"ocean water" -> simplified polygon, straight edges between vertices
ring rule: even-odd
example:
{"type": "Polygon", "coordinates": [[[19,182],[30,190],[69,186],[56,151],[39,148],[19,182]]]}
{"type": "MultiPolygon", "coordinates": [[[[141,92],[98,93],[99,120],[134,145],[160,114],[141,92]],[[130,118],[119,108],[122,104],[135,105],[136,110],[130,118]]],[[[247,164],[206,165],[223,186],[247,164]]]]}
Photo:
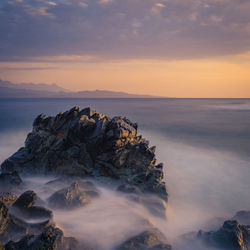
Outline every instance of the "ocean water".
{"type": "MultiPolygon", "coordinates": [[[[167,221],[157,218],[153,218],[144,211],[145,218],[162,230],[171,241],[177,236],[190,231],[201,229],[210,218],[219,217],[231,218],[238,210],[250,210],[250,99],[0,99],[0,158],[1,162],[22,146],[27,134],[31,129],[34,118],[39,114],[54,115],[78,105],[81,108],[90,107],[109,116],[125,116],[139,125],[139,133],[148,139],[151,145],[157,145],[156,153],[158,162],[163,162],[165,177],[169,192],[169,202],[167,210],[167,221]]],[[[70,234],[76,235],[83,233],[105,249],[109,249],[126,238],[117,238],[112,232],[119,230],[119,234],[127,237],[132,233],[142,230],[140,227],[135,229],[136,220],[132,215],[140,213],[143,209],[132,204],[125,202],[122,197],[118,197],[109,190],[103,189],[103,198],[84,210],[67,216],[55,213],[58,224],[70,234]],[[79,218],[84,218],[88,227],[83,229],[79,223],[79,218]],[[101,242],[99,234],[104,235],[101,242]],[[73,222],[69,226],[69,221],[73,222]]],[[[32,184],[39,193],[38,182],[42,185],[43,181],[34,178],[32,184]]]]}

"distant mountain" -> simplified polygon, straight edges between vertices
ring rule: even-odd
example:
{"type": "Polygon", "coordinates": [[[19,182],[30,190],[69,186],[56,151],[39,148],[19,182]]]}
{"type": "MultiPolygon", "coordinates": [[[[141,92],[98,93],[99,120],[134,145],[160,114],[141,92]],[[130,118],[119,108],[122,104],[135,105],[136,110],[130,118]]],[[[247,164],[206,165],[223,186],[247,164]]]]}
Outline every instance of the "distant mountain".
{"type": "Polygon", "coordinates": [[[119,92],[103,90],[85,91],[76,92],[72,92],[61,87],[55,84],[39,84],[25,83],[15,84],[8,81],[4,81],[0,80],[0,98],[157,98],[158,96],[145,95],[141,95],[131,94],[123,92],[119,92]]]}
{"type": "Polygon", "coordinates": [[[15,89],[31,90],[40,91],[57,92],[70,92],[70,91],[59,86],[55,84],[47,84],[39,83],[41,84],[25,83],[21,83],[15,84],[8,81],[6,81],[0,80],[0,87],[3,87],[15,89]]]}

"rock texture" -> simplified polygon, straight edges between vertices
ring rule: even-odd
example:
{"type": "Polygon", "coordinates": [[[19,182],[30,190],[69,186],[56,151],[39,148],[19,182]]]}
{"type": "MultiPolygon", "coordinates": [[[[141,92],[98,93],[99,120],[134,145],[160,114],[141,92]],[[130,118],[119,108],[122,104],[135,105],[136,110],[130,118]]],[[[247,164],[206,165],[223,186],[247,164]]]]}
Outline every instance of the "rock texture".
{"type": "Polygon", "coordinates": [[[13,203],[17,200],[17,196],[16,195],[9,192],[1,192],[0,195],[0,202],[4,203],[5,206],[9,206],[13,205],[13,203]]]}
{"type": "Polygon", "coordinates": [[[13,194],[9,193],[3,193],[2,197],[5,203],[0,202],[0,241],[5,243],[11,240],[14,241],[18,240],[22,237],[24,237],[28,234],[33,234],[37,235],[41,233],[47,226],[53,225],[52,216],[52,212],[44,207],[40,207],[34,206],[37,196],[33,191],[27,191],[18,198],[13,194]],[[37,218],[39,222],[27,222],[25,219],[32,220],[37,218]],[[17,201],[13,202],[13,197],[17,201]],[[8,204],[8,207],[5,205],[8,204]]]}
{"type": "Polygon", "coordinates": [[[71,209],[87,205],[90,201],[90,197],[81,189],[79,183],[77,182],[73,182],[69,187],[61,189],[48,198],[49,205],[53,208],[62,209],[71,209]]]}
{"type": "Polygon", "coordinates": [[[64,237],[63,232],[58,228],[52,226],[48,226],[39,236],[29,235],[27,235],[20,240],[21,241],[15,242],[11,241],[6,244],[5,247],[6,250],[59,250],[63,250],[76,249],[78,242],[73,238],[64,237]]]}
{"type": "MultiPolygon", "coordinates": [[[[82,177],[93,177],[127,195],[133,200],[142,204],[155,214],[165,216],[165,204],[168,199],[168,195],[163,177],[163,164],[156,164],[155,147],[149,147],[149,142],[137,134],[137,125],[125,118],[119,117],[110,118],[89,108],[81,110],[76,106],[70,110],[52,117],[46,117],[43,113],[34,120],[32,132],[28,134],[24,146],[1,164],[0,185],[8,189],[17,188],[23,183],[19,175],[49,174],[58,176],[58,178],[45,184],[45,189],[55,192],[47,200],[49,207],[59,209],[71,209],[87,205],[91,200],[100,195],[98,190],[92,182],[82,180],[82,177]]],[[[14,250],[25,249],[29,250],[42,249],[60,250],[69,249],[90,249],[84,246],[77,246],[76,240],[64,237],[62,231],[54,225],[52,212],[46,208],[35,205],[38,199],[37,194],[30,189],[18,197],[10,193],[3,193],[0,197],[0,240],[6,250],[14,250]],[[35,219],[38,223],[31,223],[35,219]]],[[[164,237],[156,228],[133,237],[122,244],[118,249],[143,249],[147,250],[160,249],[168,250],[172,248],[167,244],[164,237]]]]}
{"type": "Polygon", "coordinates": [[[206,244],[209,246],[225,249],[249,250],[250,248],[250,226],[247,226],[241,225],[235,220],[228,220],[230,221],[225,221],[223,225],[219,230],[215,232],[211,231],[212,232],[207,232],[199,231],[197,238],[200,239],[206,244]]]}
{"type": "Polygon", "coordinates": [[[25,142],[25,147],[21,148],[1,165],[3,173],[9,173],[14,171],[31,174],[32,173],[47,173],[60,174],[72,176],[91,176],[95,177],[100,176],[105,176],[120,180],[127,184],[134,186],[142,192],[146,192],[155,194],[167,201],[168,196],[163,178],[162,164],[156,165],[155,151],[155,147],[149,147],[148,141],[137,135],[137,124],[130,122],[127,118],[118,117],[110,118],[89,108],[81,110],[76,106],[70,110],[59,114],[54,117],[47,117],[43,114],[39,115],[35,120],[33,124],[33,131],[29,133],[25,142]]]}
{"type": "Polygon", "coordinates": [[[166,244],[166,239],[162,233],[158,230],[157,229],[153,229],[151,230],[145,231],[127,240],[115,249],[118,250],[170,250],[172,249],[170,245],[166,244]]]}

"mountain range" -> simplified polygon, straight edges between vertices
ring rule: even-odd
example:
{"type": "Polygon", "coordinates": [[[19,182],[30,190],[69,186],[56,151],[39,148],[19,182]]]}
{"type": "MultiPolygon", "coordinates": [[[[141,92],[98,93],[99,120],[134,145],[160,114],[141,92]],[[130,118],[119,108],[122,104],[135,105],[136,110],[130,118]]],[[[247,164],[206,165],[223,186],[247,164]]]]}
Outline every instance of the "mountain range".
{"type": "Polygon", "coordinates": [[[7,81],[0,80],[0,98],[159,98],[159,96],[146,95],[142,95],[132,94],[124,92],[119,92],[104,90],[83,91],[75,92],[71,91],[61,87],[56,84],[49,84],[19,83],[17,84],[7,81]]]}

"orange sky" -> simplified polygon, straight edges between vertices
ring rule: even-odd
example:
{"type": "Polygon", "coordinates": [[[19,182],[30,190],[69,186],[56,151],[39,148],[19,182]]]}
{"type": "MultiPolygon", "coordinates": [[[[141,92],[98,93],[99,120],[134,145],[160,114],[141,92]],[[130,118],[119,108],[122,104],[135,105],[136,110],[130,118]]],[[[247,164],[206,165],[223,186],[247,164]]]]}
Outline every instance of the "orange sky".
{"type": "Polygon", "coordinates": [[[239,1],[231,0],[87,0],[57,0],[45,1],[23,0],[0,0],[0,79],[17,83],[23,82],[42,83],[55,83],[63,87],[74,91],[99,89],[128,92],[138,94],[150,94],[159,96],[178,97],[250,97],[250,1],[246,0],[239,1]]]}
{"type": "Polygon", "coordinates": [[[177,60],[173,61],[155,60],[127,60],[96,62],[83,62],[81,57],[78,62],[75,58],[65,58],[64,63],[60,62],[6,63],[0,63],[0,70],[1,78],[17,83],[22,82],[45,83],[56,83],[65,88],[75,91],[101,89],[120,91],[139,94],[149,94],[161,96],[176,97],[227,97],[250,98],[250,53],[246,53],[241,55],[228,57],[221,57],[207,59],[177,60]]]}

